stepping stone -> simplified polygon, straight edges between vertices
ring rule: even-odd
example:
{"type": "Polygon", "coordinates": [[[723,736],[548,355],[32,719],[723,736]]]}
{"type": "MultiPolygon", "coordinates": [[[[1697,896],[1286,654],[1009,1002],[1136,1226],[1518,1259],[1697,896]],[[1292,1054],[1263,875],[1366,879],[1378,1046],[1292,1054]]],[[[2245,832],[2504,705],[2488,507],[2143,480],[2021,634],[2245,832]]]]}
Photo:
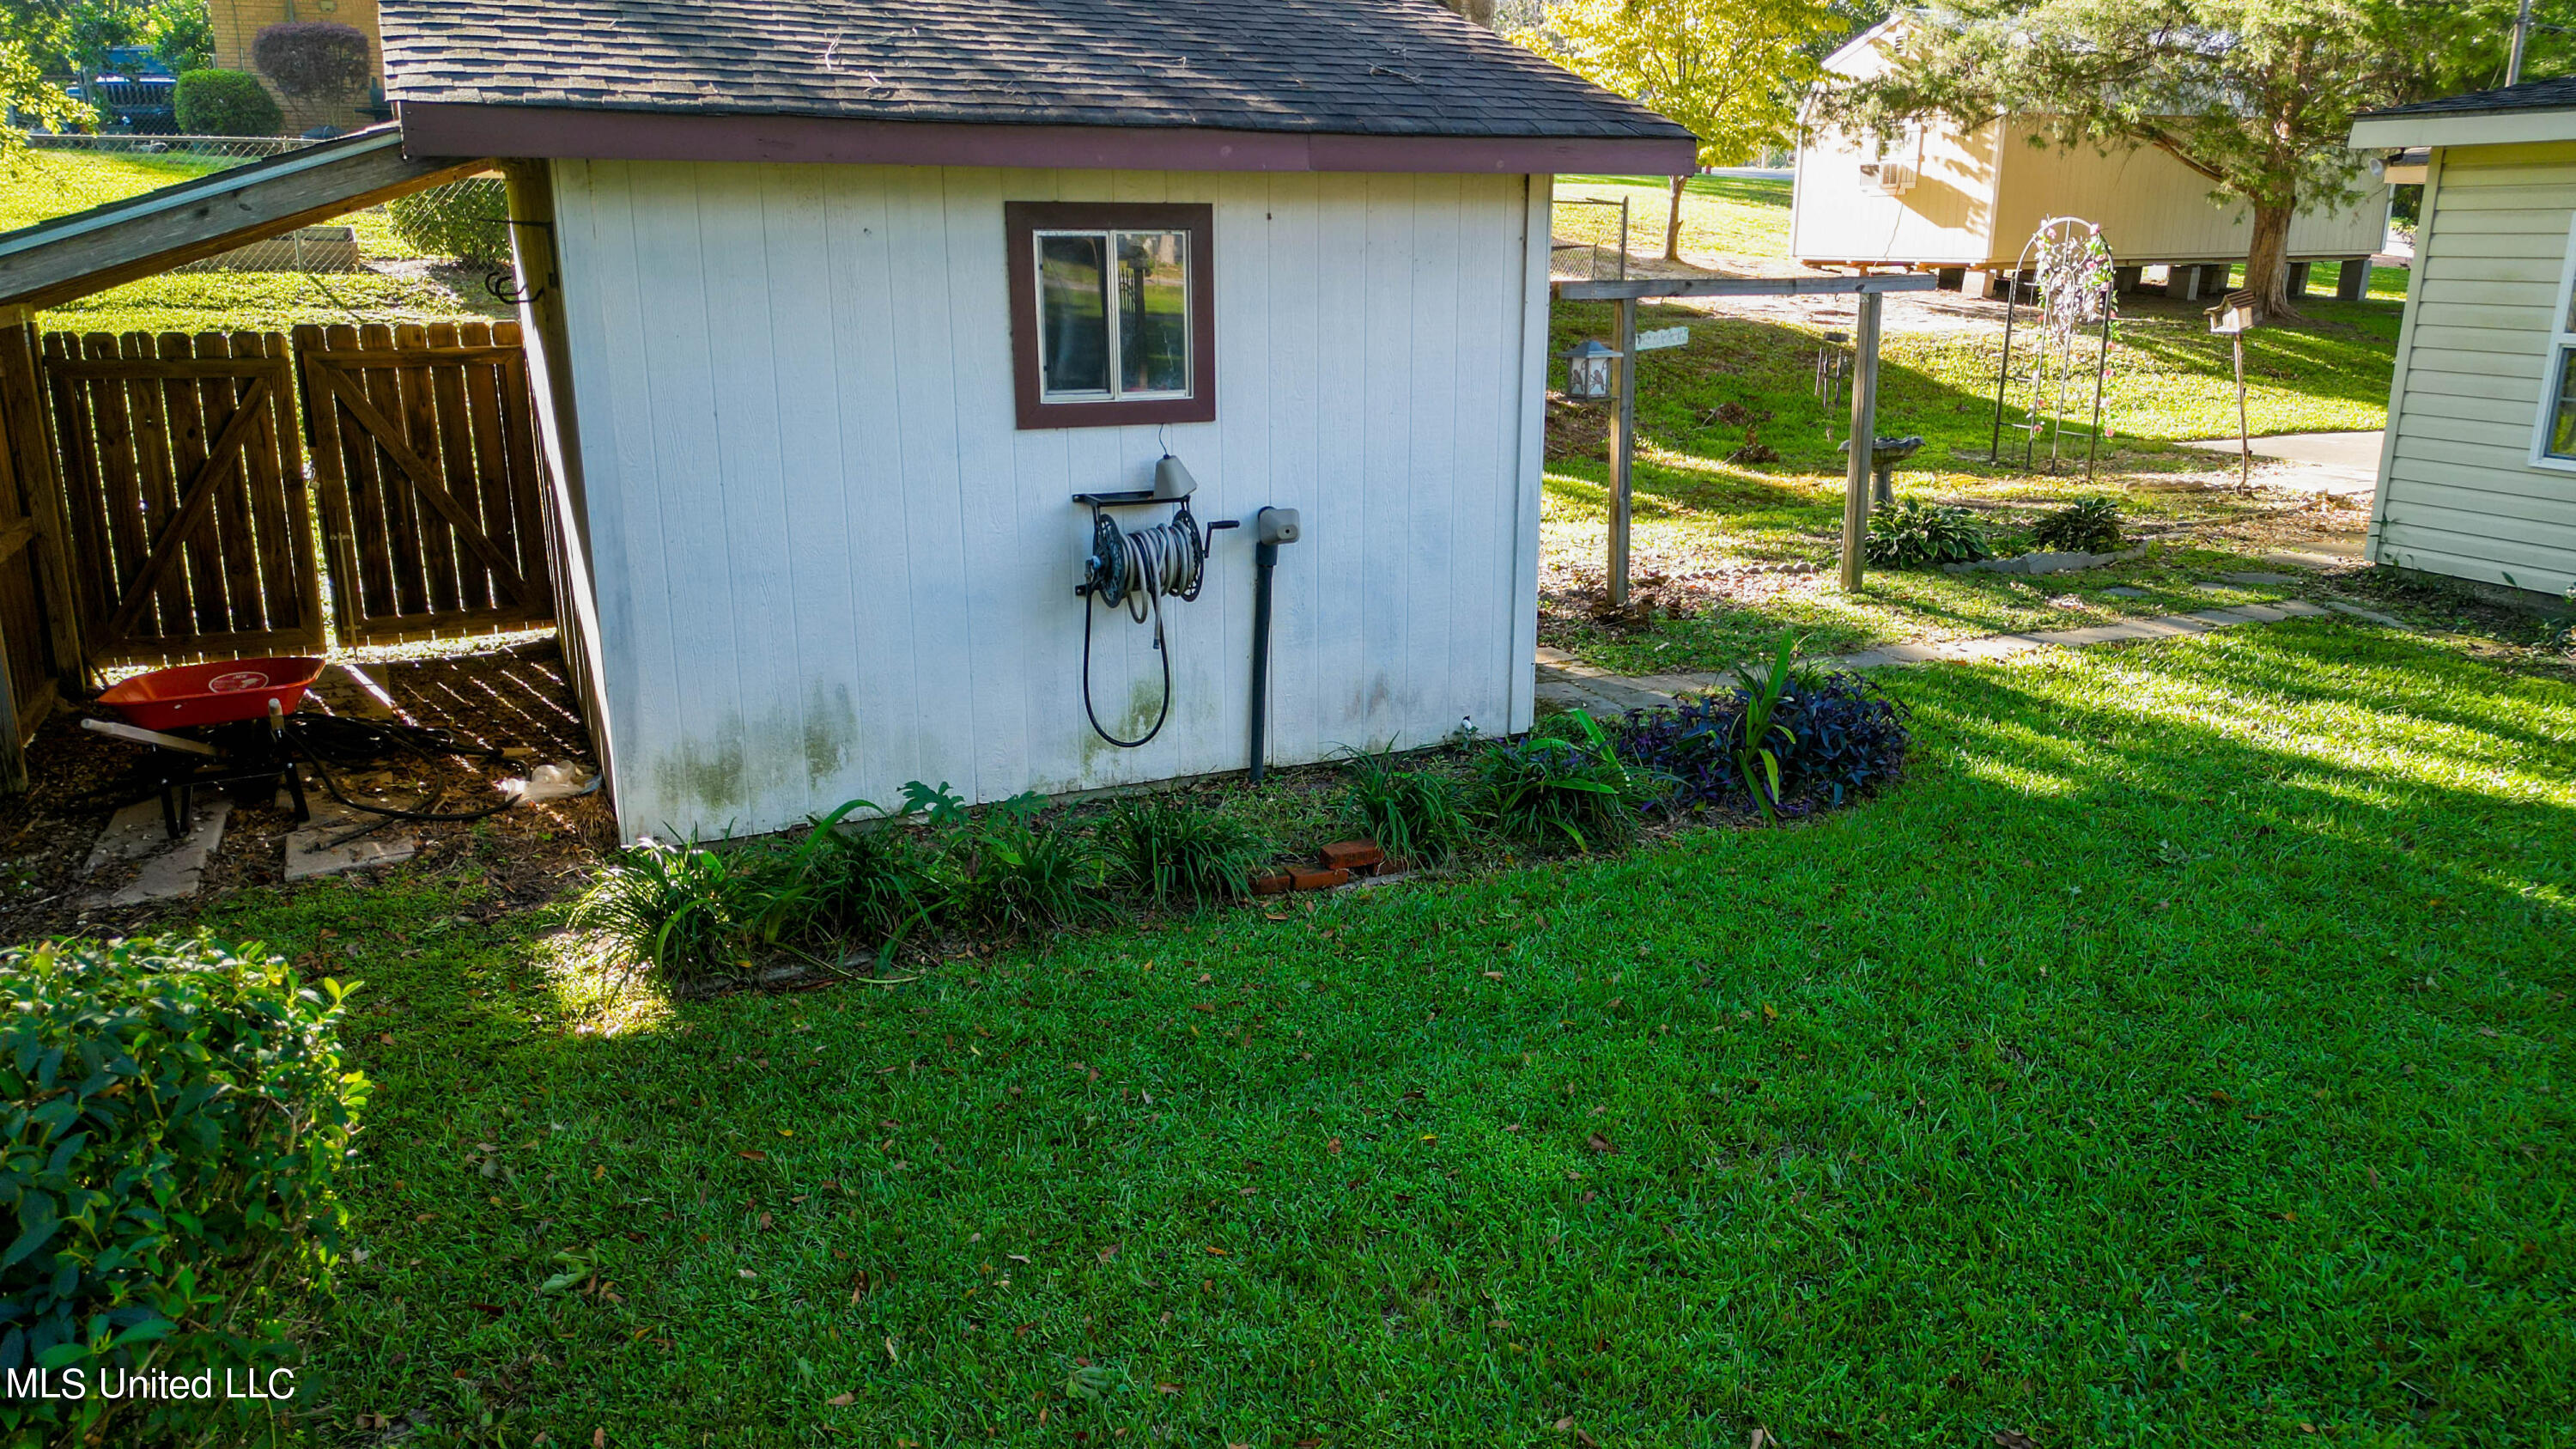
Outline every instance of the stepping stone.
{"type": "Polygon", "coordinates": [[[2222,573],[2218,578],[2228,584],[2244,586],[2278,586],[2301,582],[2297,576],[2273,572],[2253,571],[2222,573]]]}
{"type": "Polygon", "coordinates": [[[2115,586],[2100,590],[2101,594],[2106,597],[2129,599],[2150,597],[2149,591],[2129,586],[2115,586]]]}
{"type": "Polygon", "coordinates": [[[141,861],[134,881],[113,892],[94,893],[83,900],[84,907],[125,907],[192,896],[201,888],[204,866],[220,842],[234,802],[226,796],[201,794],[185,836],[173,842],[167,834],[158,797],[138,802],[116,812],[97,841],[82,871],[87,876],[110,862],[141,861]]]}
{"type": "Polygon", "coordinates": [[[2357,558],[2307,551],[2284,550],[2265,553],[2261,556],[2264,562],[2315,571],[2329,570],[2357,562],[2357,558]]]}
{"type": "Polygon", "coordinates": [[[370,867],[396,864],[414,857],[420,847],[418,834],[399,831],[398,822],[389,822],[369,834],[334,844],[339,838],[384,818],[353,810],[324,798],[311,801],[312,819],[286,838],[284,880],[294,882],[370,867]]]}
{"type": "Polygon", "coordinates": [[[2387,614],[2340,601],[2327,601],[2324,608],[2388,628],[2405,629],[2409,627],[2404,621],[2387,614]]]}

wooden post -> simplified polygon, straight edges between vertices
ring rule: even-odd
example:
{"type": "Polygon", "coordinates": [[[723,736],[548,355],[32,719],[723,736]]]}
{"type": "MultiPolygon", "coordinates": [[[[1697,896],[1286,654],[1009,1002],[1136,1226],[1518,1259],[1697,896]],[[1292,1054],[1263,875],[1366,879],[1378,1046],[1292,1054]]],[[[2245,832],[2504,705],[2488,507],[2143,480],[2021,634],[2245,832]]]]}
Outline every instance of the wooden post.
{"type": "Polygon", "coordinates": [[[1864,585],[1863,554],[1869,515],[1869,492],[1874,450],[1882,294],[1873,290],[1858,294],[1855,334],[1855,366],[1844,514],[1841,584],[1846,593],[1856,592],[1864,585]]]}
{"type": "Polygon", "coordinates": [[[48,634],[49,661],[57,684],[68,693],[86,685],[89,661],[81,635],[71,579],[66,504],[57,467],[38,365],[39,345],[31,308],[0,307],[0,445],[9,451],[24,517],[35,524],[36,540],[28,565],[38,583],[48,634]]]}
{"type": "Polygon", "coordinates": [[[2240,415],[2240,488],[2250,489],[2251,450],[2246,391],[2243,335],[2241,331],[2232,336],[2234,368],[2240,415]]]}
{"type": "Polygon", "coordinates": [[[1639,303],[1632,297],[1618,301],[1617,394],[1612,433],[1612,495],[1608,561],[1610,605],[1615,609],[1626,607],[1629,598],[1630,548],[1635,411],[1636,344],[1639,303]]]}

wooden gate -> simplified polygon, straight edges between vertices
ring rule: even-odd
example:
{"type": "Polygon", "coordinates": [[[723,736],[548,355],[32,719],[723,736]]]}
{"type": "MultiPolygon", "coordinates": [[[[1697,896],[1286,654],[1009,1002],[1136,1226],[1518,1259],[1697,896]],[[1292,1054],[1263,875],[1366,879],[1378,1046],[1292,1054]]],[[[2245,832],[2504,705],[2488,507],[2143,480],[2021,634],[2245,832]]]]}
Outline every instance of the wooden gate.
{"type": "Polygon", "coordinates": [[[345,644],[375,644],[542,626],[555,618],[547,527],[528,375],[517,323],[430,326],[297,328],[294,335],[321,499],[337,633],[345,644]]]}
{"type": "Polygon", "coordinates": [[[324,636],[286,339],[273,333],[126,335],[46,336],[42,369],[53,405],[71,542],[73,603],[91,666],[269,653],[320,652],[324,636]]]}

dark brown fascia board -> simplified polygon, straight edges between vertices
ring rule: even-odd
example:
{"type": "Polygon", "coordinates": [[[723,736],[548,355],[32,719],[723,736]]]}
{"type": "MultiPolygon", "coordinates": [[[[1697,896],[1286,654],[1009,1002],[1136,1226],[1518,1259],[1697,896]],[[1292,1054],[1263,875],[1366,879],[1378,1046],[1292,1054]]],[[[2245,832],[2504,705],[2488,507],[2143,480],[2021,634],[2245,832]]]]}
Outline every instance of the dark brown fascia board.
{"type": "Polygon", "coordinates": [[[989,125],[781,115],[691,114],[562,107],[411,102],[397,106],[408,150],[421,155],[496,155],[531,158],[982,166],[1056,169],[1507,174],[1582,173],[1685,175],[1696,166],[1696,143],[1690,138],[1385,136],[1156,127],[989,125]]]}

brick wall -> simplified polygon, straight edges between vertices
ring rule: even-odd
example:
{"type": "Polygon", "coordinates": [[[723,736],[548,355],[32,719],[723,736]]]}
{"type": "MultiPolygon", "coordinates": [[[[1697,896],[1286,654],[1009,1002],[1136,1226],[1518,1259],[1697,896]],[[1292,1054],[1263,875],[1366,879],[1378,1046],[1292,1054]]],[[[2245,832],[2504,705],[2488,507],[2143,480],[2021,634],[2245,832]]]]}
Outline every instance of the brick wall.
{"type": "MultiPolygon", "coordinates": [[[[215,66],[258,74],[251,55],[258,32],[270,25],[294,21],[329,21],[353,26],[365,34],[381,68],[382,52],[377,0],[209,0],[215,43],[215,66]]],[[[352,130],[375,122],[362,108],[371,98],[362,95],[346,102],[324,103],[288,98],[263,76],[262,80],[285,112],[285,132],[295,134],[326,125],[352,130]]]]}

